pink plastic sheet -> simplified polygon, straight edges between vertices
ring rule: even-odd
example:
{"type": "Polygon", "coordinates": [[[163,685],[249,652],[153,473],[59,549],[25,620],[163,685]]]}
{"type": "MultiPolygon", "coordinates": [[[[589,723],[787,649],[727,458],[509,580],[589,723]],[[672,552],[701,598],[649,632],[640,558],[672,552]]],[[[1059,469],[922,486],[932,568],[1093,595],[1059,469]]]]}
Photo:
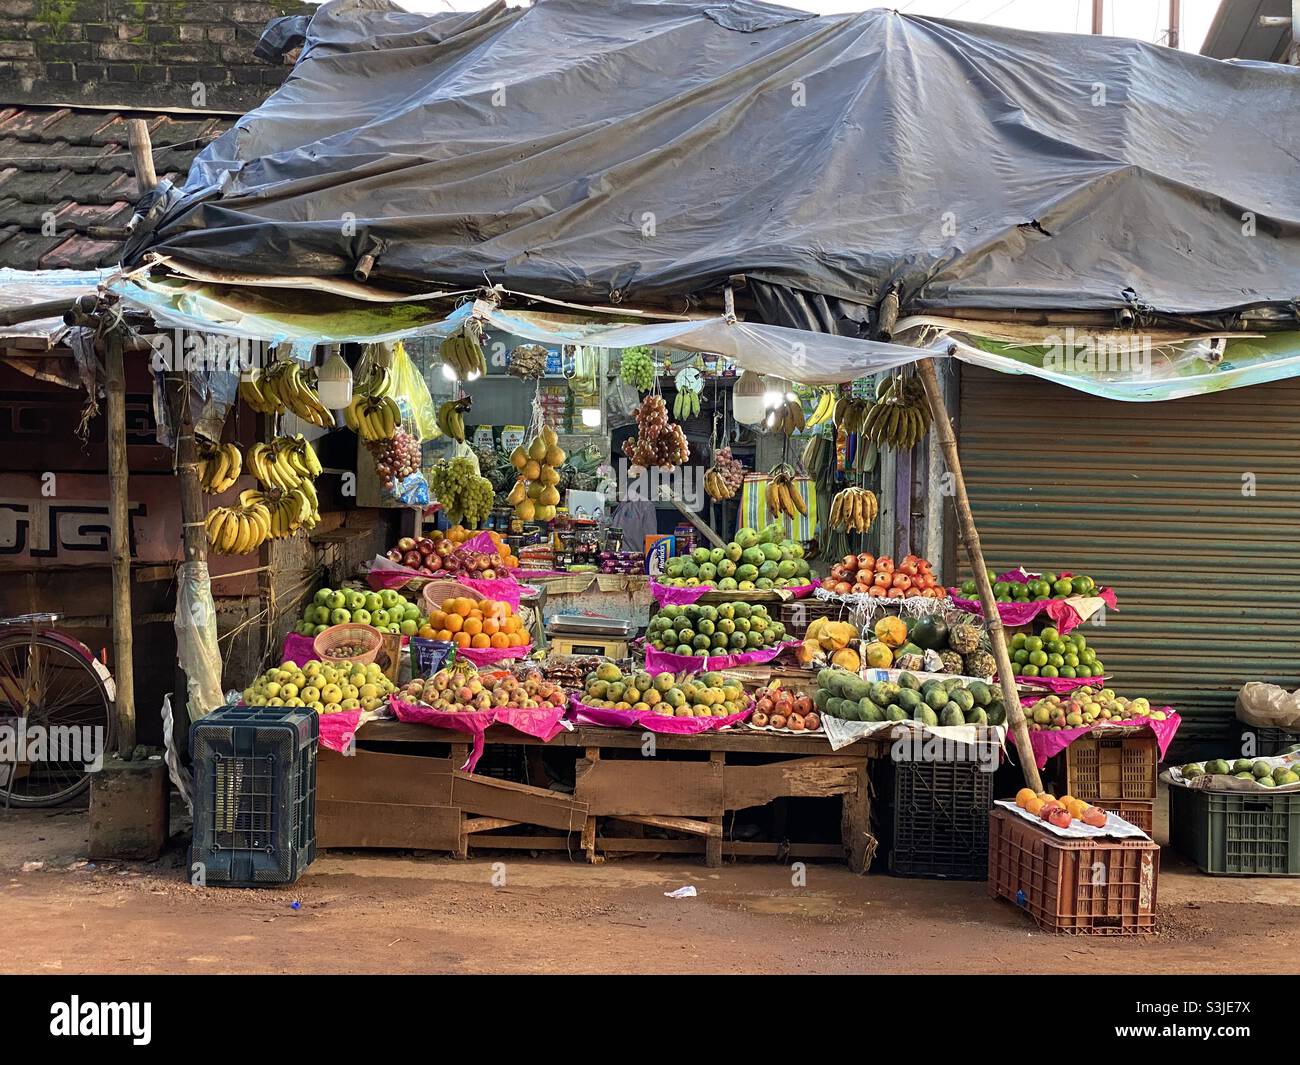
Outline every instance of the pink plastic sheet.
{"type": "Polygon", "coordinates": [[[723,717],[678,717],[659,714],[650,711],[618,710],[607,708],[590,707],[580,702],[576,696],[572,696],[570,709],[574,720],[580,724],[629,729],[640,728],[656,732],[688,735],[721,728],[745,720],[752,712],[752,703],[741,712],[723,717]]]}
{"type": "MultiPolygon", "coordinates": [[[[1156,737],[1161,760],[1181,723],[1181,717],[1168,706],[1159,709],[1168,715],[1164,720],[1151,720],[1111,722],[1103,729],[1095,725],[1063,730],[1045,730],[1029,733],[1037,767],[1042,769],[1051,757],[1059,753],[1075,740],[1088,733],[1123,728],[1149,728],[1156,737]]],[[[1032,705],[1025,708],[1027,713],[1032,710],[1032,705]]]]}
{"type": "MultiPolygon", "coordinates": [[[[1040,614],[1046,612],[1062,635],[1068,634],[1084,620],[1072,604],[1070,599],[1023,602],[997,603],[998,612],[1003,625],[1018,626],[1027,624],[1040,614]]],[[[960,597],[956,588],[950,588],[949,593],[955,606],[972,614],[983,615],[982,603],[960,597]]],[[[1097,590],[1097,596],[1103,600],[1109,610],[1118,610],[1117,601],[1114,591],[1108,587],[1097,590]]]]}
{"type": "Polygon", "coordinates": [[[483,667],[526,657],[532,652],[532,643],[519,647],[497,648],[457,648],[457,657],[466,659],[479,667],[483,667]]]}
{"type": "Polygon", "coordinates": [[[285,637],[281,662],[292,661],[299,665],[312,660],[319,660],[314,648],[314,638],[290,631],[285,637]]]}
{"type": "MultiPolygon", "coordinates": [[[[651,580],[650,587],[653,596],[660,605],[690,605],[695,603],[704,595],[719,590],[713,586],[708,585],[686,586],[668,586],[651,580]]],[[[784,589],[792,594],[794,599],[802,599],[812,595],[818,586],[815,582],[803,585],[788,587],[784,589]]]]}
{"type": "Polygon", "coordinates": [[[775,647],[755,650],[732,655],[724,655],[704,657],[679,655],[671,652],[662,652],[650,646],[645,647],[645,670],[652,674],[663,672],[695,672],[726,669],[749,664],[760,664],[773,660],[786,648],[798,646],[798,641],[786,641],[775,647]]]}
{"type": "Polygon", "coordinates": [[[547,742],[565,728],[562,722],[567,712],[567,707],[511,708],[495,708],[481,711],[463,712],[447,712],[405,702],[394,695],[389,697],[389,702],[400,721],[459,731],[468,734],[472,740],[471,754],[462,769],[466,772],[473,772],[483,752],[485,731],[493,724],[505,724],[523,733],[547,742]]]}
{"type": "Polygon", "coordinates": [[[319,715],[319,745],[335,752],[343,752],[348,745],[351,738],[357,730],[362,710],[357,709],[319,715]]]}
{"type": "Polygon", "coordinates": [[[1109,676],[1068,678],[1062,677],[1030,677],[1016,676],[1015,680],[1018,685],[1040,688],[1044,691],[1060,695],[1091,685],[1104,685],[1110,678],[1109,676]]]}

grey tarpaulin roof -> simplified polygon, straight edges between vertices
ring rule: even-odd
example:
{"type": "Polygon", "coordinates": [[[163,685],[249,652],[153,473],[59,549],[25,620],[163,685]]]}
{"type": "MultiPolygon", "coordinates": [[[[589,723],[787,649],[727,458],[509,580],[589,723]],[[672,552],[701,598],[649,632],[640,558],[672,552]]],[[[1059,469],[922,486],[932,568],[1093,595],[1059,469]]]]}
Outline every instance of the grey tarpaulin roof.
{"type": "Polygon", "coordinates": [[[473,285],[489,281],[558,298],[671,306],[744,272],[772,307],[803,298],[835,310],[839,301],[871,305],[898,280],[906,313],[947,308],[1117,308],[1125,304],[1185,315],[1268,303],[1285,311],[1300,293],[1300,69],[1223,62],[1124,39],[1039,33],[915,17],[884,10],[821,18],[760,3],[677,0],[543,0],[522,11],[498,5],[474,14],[411,14],[384,0],[333,0],[314,14],[293,76],[263,104],[195,158],[179,204],[130,248],[129,262],[154,249],[183,262],[269,275],[349,276],[362,253],[378,252],[372,280],[388,286],[473,285]]]}

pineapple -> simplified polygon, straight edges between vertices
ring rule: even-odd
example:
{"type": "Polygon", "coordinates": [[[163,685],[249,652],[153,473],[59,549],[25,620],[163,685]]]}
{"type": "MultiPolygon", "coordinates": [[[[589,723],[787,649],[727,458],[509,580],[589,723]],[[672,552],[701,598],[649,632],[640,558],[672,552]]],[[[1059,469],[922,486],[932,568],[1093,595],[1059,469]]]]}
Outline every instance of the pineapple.
{"type": "Polygon", "coordinates": [[[963,661],[962,656],[953,651],[947,650],[940,652],[942,664],[942,671],[946,673],[959,674],[963,672],[963,661]]]}
{"type": "Polygon", "coordinates": [[[964,661],[966,675],[987,679],[992,677],[996,671],[996,661],[988,651],[978,650],[965,656],[964,661]]]}
{"type": "Polygon", "coordinates": [[[957,624],[950,629],[948,642],[951,649],[963,655],[969,655],[978,650],[980,642],[981,631],[978,626],[971,624],[957,624]]]}

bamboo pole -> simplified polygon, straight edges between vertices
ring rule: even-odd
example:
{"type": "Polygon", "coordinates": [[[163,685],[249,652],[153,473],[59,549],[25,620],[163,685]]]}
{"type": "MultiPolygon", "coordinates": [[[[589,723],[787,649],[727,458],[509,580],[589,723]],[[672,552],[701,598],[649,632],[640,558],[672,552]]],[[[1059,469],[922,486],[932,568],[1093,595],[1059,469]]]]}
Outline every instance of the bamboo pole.
{"type": "Polygon", "coordinates": [[[1003,627],[988,577],[979,536],[973,517],[958,454],[956,440],[943,398],[932,358],[926,357],[918,363],[933,421],[948,470],[954,478],[956,512],[963,542],[979,593],[990,637],[1005,705],[1027,785],[1037,793],[1043,790],[1031,744],[1026,720],[1019,700],[1003,627]]]}
{"type": "Polygon", "coordinates": [[[122,341],[117,330],[109,330],[105,342],[105,383],[110,507],[109,511],[112,577],[112,606],[118,752],[128,756],[136,744],[136,718],[134,698],[130,512],[129,501],[129,469],[126,445],[125,408],[125,373],[122,341]]]}

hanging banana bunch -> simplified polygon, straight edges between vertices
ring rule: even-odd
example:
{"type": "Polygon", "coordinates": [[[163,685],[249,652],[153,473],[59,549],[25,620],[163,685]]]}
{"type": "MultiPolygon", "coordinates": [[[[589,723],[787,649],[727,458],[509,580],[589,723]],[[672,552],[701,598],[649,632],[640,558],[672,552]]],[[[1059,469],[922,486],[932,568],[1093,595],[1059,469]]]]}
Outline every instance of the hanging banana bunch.
{"type": "Polygon", "coordinates": [[[205,533],[210,551],[218,554],[235,555],[246,554],[255,549],[271,536],[272,520],[271,512],[259,493],[251,490],[240,493],[239,505],[215,507],[208,514],[205,520],[205,533]]]}
{"type": "Polygon", "coordinates": [[[832,418],[836,410],[837,400],[835,391],[827,389],[820,391],[813,413],[806,421],[805,428],[814,428],[823,424],[832,418]]]}
{"type": "Polygon", "coordinates": [[[792,467],[783,463],[773,468],[769,475],[765,493],[766,508],[770,516],[782,516],[792,518],[807,515],[807,504],[794,483],[796,474],[792,467]]]}
{"type": "Polygon", "coordinates": [[[878,499],[872,491],[859,487],[848,487],[836,494],[832,502],[829,520],[831,528],[848,532],[864,533],[868,531],[878,515],[878,499]]]}
{"type": "Polygon", "coordinates": [[[899,373],[886,378],[878,385],[876,402],[871,406],[862,427],[863,434],[878,447],[901,451],[911,450],[924,438],[930,427],[931,417],[923,386],[915,376],[904,377],[899,373]]]}
{"type": "Polygon", "coordinates": [[[483,347],[484,331],[481,323],[473,317],[467,319],[459,329],[442,341],[439,350],[444,366],[456,380],[465,381],[474,380],[488,372],[483,347]]]}
{"type": "Polygon", "coordinates": [[[354,396],[359,396],[363,398],[378,399],[389,396],[392,390],[393,376],[390,366],[381,364],[377,358],[371,361],[371,367],[366,379],[354,388],[354,396]]]}
{"type": "Polygon", "coordinates": [[[833,408],[833,419],[837,429],[846,433],[860,433],[867,415],[871,408],[870,404],[866,401],[850,395],[842,395],[836,401],[833,408]]]}
{"type": "Polygon", "coordinates": [[[322,467],[312,445],[300,434],[293,436],[276,437],[270,444],[259,442],[250,448],[248,454],[248,468],[264,487],[291,490],[316,477],[322,472],[322,467]]]}
{"type": "Polygon", "coordinates": [[[310,380],[308,373],[296,359],[291,358],[275,362],[264,371],[253,370],[246,375],[241,375],[239,394],[254,412],[271,415],[278,415],[291,412],[304,421],[322,428],[333,428],[335,424],[333,413],[323,405],[310,380]]]}
{"type": "Polygon", "coordinates": [[[472,400],[468,397],[464,397],[458,400],[453,400],[445,402],[439,406],[436,416],[436,423],[441,433],[458,443],[462,443],[466,441],[463,413],[471,408],[472,400]]]}
{"type": "Polygon", "coordinates": [[[220,494],[232,487],[242,472],[243,456],[235,443],[213,444],[202,442],[199,447],[198,475],[202,491],[211,494],[220,494]]]}
{"type": "Polygon", "coordinates": [[[386,441],[392,439],[401,423],[401,411],[396,401],[390,396],[369,397],[355,394],[351,403],[344,411],[345,424],[367,442],[386,441]]]}
{"type": "Polygon", "coordinates": [[[767,416],[765,424],[767,430],[777,432],[789,436],[804,429],[806,424],[802,401],[796,396],[790,399],[791,392],[785,398],[781,404],[770,411],[767,416]]]}

